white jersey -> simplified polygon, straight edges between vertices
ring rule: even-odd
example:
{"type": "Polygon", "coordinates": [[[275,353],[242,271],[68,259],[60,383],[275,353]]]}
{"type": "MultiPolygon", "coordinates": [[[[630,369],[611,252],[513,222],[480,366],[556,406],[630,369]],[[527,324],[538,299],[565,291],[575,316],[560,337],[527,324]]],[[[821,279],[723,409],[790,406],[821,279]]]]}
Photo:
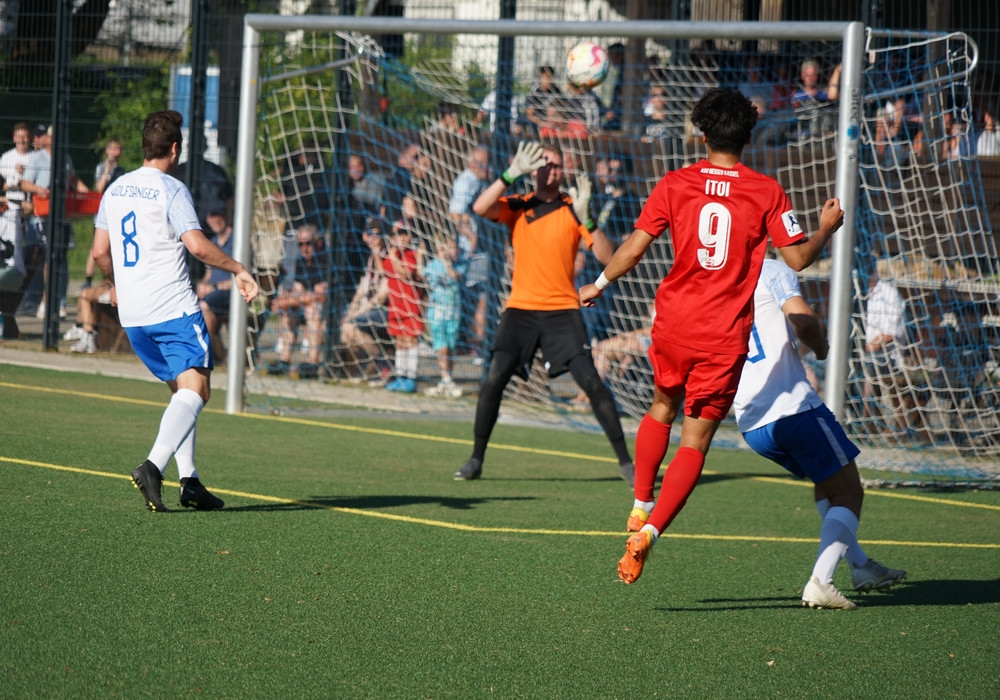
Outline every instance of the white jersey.
{"type": "Polygon", "coordinates": [[[7,190],[6,195],[8,202],[12,205],[5,215],[12,219],[16,217],[20,220],[19,204],[27,199],[25,193],[19,189],[22,173],[27,170],[32,154],[30,150],[24,153],[19,153],[15,147],[0,155],[0,172],[9,188],[17,188],[7,190]],[[16,213],[10,210],[17,210],[16,213]]]}
{"type": "Polygon", "coordinates": [[[796,274],[785,263],[775,260],[765,259],[754,295],[754,319],[747,357],[734,402],[734,407],[739,430],[745,433],[773,422],[781,418],[797,414],[823,405],[822,400],[811,387],[796,348],[794,334],[782,311],[783,304],[793,297],[802,295],[796,274]]]}
{"type": "Polygon", "coordinates": [[[182,233],[201,228],[190,192],[182,182],[156,168],[142,167],[117,179],[104,193],[95,222],[96,227],[108,230],[118,298],[120,320],[123,327],[149,326],[199,312],[199,304],[191,285],[185,256],[186,250],[181,238],[182,233]]]}

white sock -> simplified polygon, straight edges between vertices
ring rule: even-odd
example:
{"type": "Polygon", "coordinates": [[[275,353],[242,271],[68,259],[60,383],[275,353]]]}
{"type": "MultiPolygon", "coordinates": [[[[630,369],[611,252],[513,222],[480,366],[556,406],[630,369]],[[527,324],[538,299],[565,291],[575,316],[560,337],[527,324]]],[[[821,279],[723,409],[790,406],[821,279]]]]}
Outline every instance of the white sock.
{"type": "Polygon", "coordinates": [[[655,501],[643,501],[639,499],[634,500],[633,508],[640,508],[645,511],[647,515],[651,513],[655,503],[655,501]]]}
{"type": "Polygon", "coordinates": [[[659,530],[650,524],[646,524],[641,528],[640,532],[648,532],[652,534],[653,538],[653,543],[655,543],[660,535],[659,530]]]}
{"type": "Polygon", "coordinates": [[[204,406],[204,402],[197,393],[189,389],[179,389],[173,396],[162,416],[158,435],[150,452],[148,458],[163,473],[171,458],[194,427],[200,412],[204,406]]]}
{"type": "Polygon", "coordinates": [[[419,360],[419,353],[418,349],[415,345],[414,347],[398,350],[396,361],[398,374],[409,379],[416,379],[419,360]]]}
{"type": "MultiPolygon", "coordinates": [[[[844,558],[846,559],[851,566],[858,567],[863,566],[868,560],[868,556],[859,543],[855,536],[849,544],[844,558]]],[[[819,513],[821,520],[825,518],[831,506],[829,499],[824,498],[816,502],[816,508],[819,513]]]]}
{"type": "Polygon", "coordinates": [[[198,474],[194,464],[194,458],[197,426],[195,425],[181,443],[173,456],[177,465],[179,479],[192,478],[198,478],[198,474]]]}
{"type": "Polygon", "coordinates": [[[852,540],[856,541],[856,533],[858,525],[858,519],[849,509],[835,505],[829,509],[821,527],[819,553],[813,569],[813,575],[822,583],[831,583],[836,567],[840,560],[846,554],[849,544],[852,540]]]}

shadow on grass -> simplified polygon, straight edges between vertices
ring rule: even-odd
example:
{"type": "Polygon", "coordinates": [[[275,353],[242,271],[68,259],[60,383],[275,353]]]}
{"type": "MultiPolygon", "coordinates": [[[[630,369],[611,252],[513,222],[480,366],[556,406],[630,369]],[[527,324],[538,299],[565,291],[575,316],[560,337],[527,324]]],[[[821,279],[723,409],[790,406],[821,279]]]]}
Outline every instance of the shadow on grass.
{"type": "MultiPolygon", "coordinates": [[[[1000,579],[992,580],[951,580],[905,581],[892,589],[861,594],[846,590],[847,597],[858,604],[859,609],[894,606],[962,606],[980,604],[994,604],[1000,602],[1000,579]]],[[[797,593],[787,597],[715,598],[702,599],[699,606],[681,607],[658,607],[653,609],[662,612],[699,612],[714,611],[721,612],[741,610],[793,608],[803,607],[797,593]]]]}
{"type": "Polygon", "coordinates": [[[300,499],[293,503],[261,504],[227,507],[222,512],[277,512],[309,509],[340,508],[358,510],[376,510],[419,505],[434,505],[453,510],[465,510],[494,501],[524,501],[537,500],[533,497],[469,498],[453,498],[437,496],[396,496],[375,495],[346,498],[328,497],[317,497],[300,499]]]}

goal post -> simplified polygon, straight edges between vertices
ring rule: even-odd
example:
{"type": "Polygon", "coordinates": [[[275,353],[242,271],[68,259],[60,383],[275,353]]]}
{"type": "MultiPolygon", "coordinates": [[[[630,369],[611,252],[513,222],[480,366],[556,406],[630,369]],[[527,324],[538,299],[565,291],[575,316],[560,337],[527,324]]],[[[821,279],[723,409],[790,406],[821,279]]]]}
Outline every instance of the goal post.
{"type": "MultiPolygon", "coordinates": [[[[840,199],[845,213],[844,227],[835,235],[832,252],[831,299],[829,316],[830,340],[826,400],[835,414],[842,417],[844,402],[843,388],[847,377],[852,295],[851,277],[854,241],[854,219],[858,190],[858,146],[862,91],[861,70],[864,47],[864,26],[858,22],[689,22],[667,21],[575,22],[499,20],[493,21],[441,20],[346,16],[289,16],[249,13],[244,18],[233,231],[235,258],[247,263],[251,256],[251,225],[254,213],[254,183],[258,173],[256,158],[262,32],[310,32],[413,35],[483,35],[503,37],[557,37],[610,36],[623,38],[806,41],[841,41],[841,93],[837,131],[835,196],[840,199]]],[[[235,289],[231,294],[226,411],[231,414],[243,411],[247,349],[247,306],[235,289]]]]}

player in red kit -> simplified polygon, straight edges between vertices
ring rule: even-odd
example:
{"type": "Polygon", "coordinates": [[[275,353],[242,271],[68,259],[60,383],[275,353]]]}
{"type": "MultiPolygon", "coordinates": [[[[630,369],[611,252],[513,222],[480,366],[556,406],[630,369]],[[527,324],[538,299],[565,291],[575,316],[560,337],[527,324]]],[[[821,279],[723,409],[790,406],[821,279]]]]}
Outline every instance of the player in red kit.
{"type": "Polygon", "coordinates": [[[712,89],[693,107],[691,121],[704,135],[708,156],[697,164],[666,174],[653,190],[636,223],[636,230],[618,249],[597,281],[578,290],[582,305],[592,305],[607,285],[632,270],[657,238],[669,228],[676,257],[669,272],[659,286],[649,355],[654,371],[655,390],[652,404],[638,427],[635,452],[634,506],[628,520],[629,539],[618,569],[620,579],[630,584],[640,577],[645,558],[658,537],[680,511],[698,481],[713,435],[731,407],[747,352],[753,316],[753,296],[769,239],[792,269],[801,270],[814,262],[844,218],[837,198],[825,201],[816,235],[807,238],[801,230],[787,195],[778,183],[739,162],[757,119],[756,109],[746,97],[733,89],[712,89]],[[667,451],[672,423],[683,406],[684,417],[679,448],[666,470],[657,501],[653,499],[654,480],[667,451]]]}

